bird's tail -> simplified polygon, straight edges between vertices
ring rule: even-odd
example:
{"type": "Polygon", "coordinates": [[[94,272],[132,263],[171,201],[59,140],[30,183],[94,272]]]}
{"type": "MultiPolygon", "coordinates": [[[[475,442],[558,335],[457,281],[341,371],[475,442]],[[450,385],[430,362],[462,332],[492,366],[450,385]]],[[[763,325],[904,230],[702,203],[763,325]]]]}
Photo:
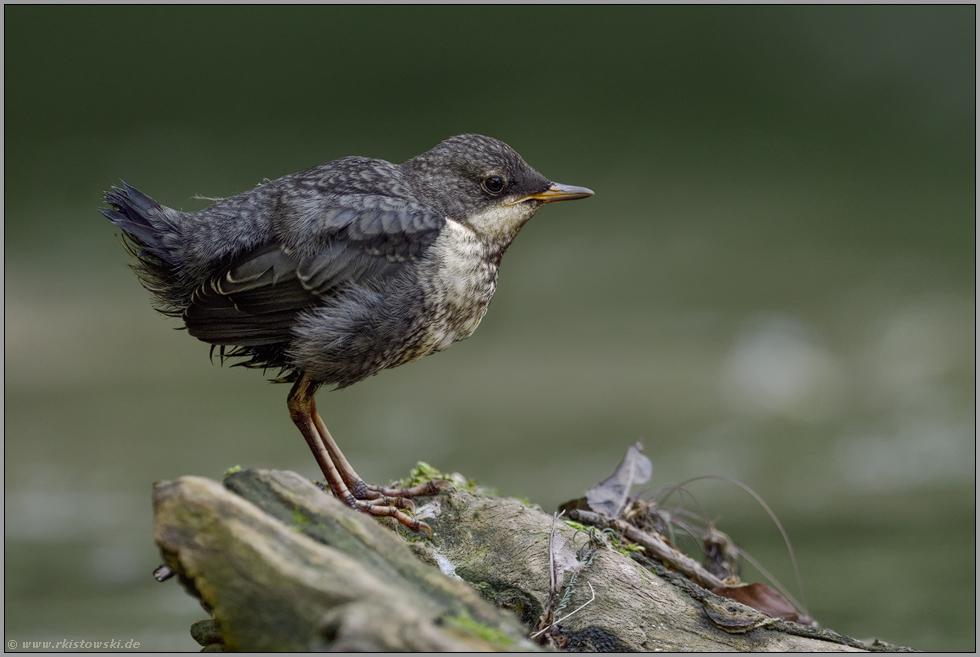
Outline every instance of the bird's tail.
{"type": "Polygon", "coordinates": [[[147,195],[123,182],[123,188],[113,187],[104,194],[104,201],[112,207],[99,210],[103,215],[124,231],[124,244],[137,261],[133,268],[144,287],[154,293],[160,302],[158,309],[167,314],[180,314],[189,298],[188,282],[182,271],[180,254],[181,234],[177,223],[179,213],[158,203],[147,195]]]}
{"type": "Polygon", "coordinates": [[[169,216],[173,211],[164,207],[145,194],[123,182],[123,188],[113,187],[104,194],[104,200],[112,208],[100,210],[103,215],[124,231],[130,237],[139,241],[142,251],[157,257],[174,266],[180,265],[178,259],[173,251],[173,247],[179,236],[177,227],[169,216]]]}

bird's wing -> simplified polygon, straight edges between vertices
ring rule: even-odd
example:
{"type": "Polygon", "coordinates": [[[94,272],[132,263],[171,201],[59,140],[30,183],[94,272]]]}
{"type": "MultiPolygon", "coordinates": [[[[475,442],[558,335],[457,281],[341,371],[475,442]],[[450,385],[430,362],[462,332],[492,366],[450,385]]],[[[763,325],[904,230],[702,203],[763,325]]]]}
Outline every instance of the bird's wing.
{"type": "Polygon", "coordinates": [[[308,253],[328,242],[342,242],[351,244],[363,251],[396,260],[414,259],[421,255],[421,251],[428,247],[447,221],[444,215],[430,207],[406,198],[376,194],[337,194],[323,195],[308,194],[294,196],[284,195],[281,212],[275,221],[276,231],[284,245],[299,253],[308,253]]]}
{"type": "Polygon", "coordinates": [[[281,241],[267,245],[241,256],[196,290],[183,314],[183,319],[191,335],[215,345],[256,346],[284,343],[292,338],[290,331],[297,313],[316,305],[322,298],[335,295],[348,285],[382,280],[402,270],[406,265],[421,258],[435,240],[447,219],[430,208],[417,203],[393,202],[387,197],[335,197],[330,204],[320,204],[313,213],[309,207],[290,210],[279,220],[281,241]]]}

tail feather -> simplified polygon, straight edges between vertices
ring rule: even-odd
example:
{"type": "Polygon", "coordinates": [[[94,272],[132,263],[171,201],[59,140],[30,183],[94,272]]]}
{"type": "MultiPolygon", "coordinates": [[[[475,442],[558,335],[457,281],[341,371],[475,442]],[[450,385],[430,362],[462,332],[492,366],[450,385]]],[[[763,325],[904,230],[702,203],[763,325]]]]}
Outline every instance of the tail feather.
{"type": "Polygon", "coordinates": [[[104,194],[104,200],[111,208],[99,210],[101,213],[130,236],[135,238],[141,243],[142,251],[138,257],[148,253],[176,266],[180,263],[169,247],[166,241],[177,234],[176,228],[167,218],[166,209],[150,197],[133,187],[123,182],[123,188],[113,187],[104,194]]]}
{"type": "Polygon", "coordinates": [[[104,201],[112,207],[99,210],[103,215],[124,231],[124,245],[136,259],[133,269],[143,285],[156,296],[158,310],[169,315],[179,316],[187,306],[197,282],[186,275],[179,256],[180,232],[173,220],[174,211],[161,205],[145,194],[123,182],[123,188],[113,187],[104,194],[104,201]]]}

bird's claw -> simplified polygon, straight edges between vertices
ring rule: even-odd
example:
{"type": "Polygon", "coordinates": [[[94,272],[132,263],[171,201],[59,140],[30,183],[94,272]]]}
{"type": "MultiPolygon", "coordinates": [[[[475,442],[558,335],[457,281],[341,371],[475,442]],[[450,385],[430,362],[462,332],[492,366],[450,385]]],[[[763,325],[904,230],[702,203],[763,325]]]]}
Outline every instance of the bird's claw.
{"type": "MultiPolygon", "coordinates": [[[[446,489],[455,489],[455,485],[450,480],[438,480],[425,482],[409,488],[400,488],[393,486],[385,487],[366,484],[363,480],[344,477],[347,495],[339,496],[350,508],[376,516],[393,517],[400,523],[415,532],[425,532],[431,540],[433,532],[429,525],[413,517],[417,507],[411,498],[418,496],[434,496],[446,489]]],[[[333,493],[332,489],[323,486],[324,489],[333,493]]]]}
{"type": "Polygon", "coordinates": [[[368,487],[371,491],[386,497],[409,498],[421,496],[425,497],[438,495],[442,490],[449,489],[455,489],[455,485],[452,481],[446,480],[435,480],[426,482],[407,488],[371,486],[368,487]]]}
{"type": "MultiPolygon", "coordinates": [[[[405,513],[394,505],[388,503],[383,499],[369,500],[355,500],[351,506],[357,510],[368,513],[373,516],[392,517],[414,532],[425,531],[431,540],[433,536],[433,531],[427,524],[405,513]]],[[[414,514],[414,504],[409,500],[402,498],[397,498],[393,501],[398,505],[411,504],[411,510],[414,514]]],[[[408,505],[400,508],[409,508],[408,505]]]]}

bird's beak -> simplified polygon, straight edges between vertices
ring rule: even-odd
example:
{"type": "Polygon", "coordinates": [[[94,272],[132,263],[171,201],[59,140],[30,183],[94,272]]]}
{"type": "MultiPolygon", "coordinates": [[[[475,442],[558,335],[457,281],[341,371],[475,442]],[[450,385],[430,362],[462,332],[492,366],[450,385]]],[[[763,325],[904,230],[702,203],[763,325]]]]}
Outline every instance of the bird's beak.
{"type": "Polygon", "coordinates": [[[531,200],[538,200],[545,203],[586,198],[594,195],[593,191],[587,188],[556,183],[551,183],[550,187],[545,191],[529,195],[520,199],[520,201],[531,200]]]}

